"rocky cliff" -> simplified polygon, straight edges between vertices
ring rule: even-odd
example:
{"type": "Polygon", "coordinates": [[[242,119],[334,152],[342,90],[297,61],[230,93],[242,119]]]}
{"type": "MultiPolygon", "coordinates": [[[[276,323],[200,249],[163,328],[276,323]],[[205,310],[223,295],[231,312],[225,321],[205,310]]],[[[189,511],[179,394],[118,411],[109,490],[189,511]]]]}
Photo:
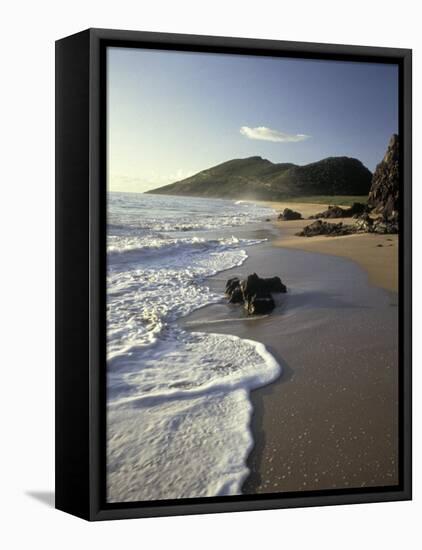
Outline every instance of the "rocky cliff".
{"type": "Polygon", "coordinates": [[[382,216],[383,220],[394,221],[398,220],[399,202],[399,138],[395,133],[391,138],[385,155],[381,163],[377,165],[376,169],[373,176],[368,199],[368,205],[373,208],[373,212],[382,216]]]}

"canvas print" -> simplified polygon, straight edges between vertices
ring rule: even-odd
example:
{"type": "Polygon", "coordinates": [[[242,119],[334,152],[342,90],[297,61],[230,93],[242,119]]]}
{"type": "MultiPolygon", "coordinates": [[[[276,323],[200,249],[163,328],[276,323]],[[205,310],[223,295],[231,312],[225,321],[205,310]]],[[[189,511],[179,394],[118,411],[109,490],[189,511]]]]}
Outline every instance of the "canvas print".
{"type": "Polygon", "coordinates": [[[107,50],[107,312],[106,494],[109,504],[246,495],[299,494],[322,491],[393,487],[399,484],[398,395],[398,286],[400,191],[400,158],[398,66],[394,64],[171,51],[110,46],[107,50]]]}

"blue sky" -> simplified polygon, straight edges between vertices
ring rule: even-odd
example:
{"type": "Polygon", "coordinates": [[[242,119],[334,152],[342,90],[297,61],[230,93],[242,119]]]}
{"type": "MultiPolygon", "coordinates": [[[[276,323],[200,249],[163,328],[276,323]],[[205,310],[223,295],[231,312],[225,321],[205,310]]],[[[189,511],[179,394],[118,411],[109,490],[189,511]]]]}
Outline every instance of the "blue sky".
{"type": "Polygon", "coordinates": [[[372,171],[383,156],[391,134],[398,131],[398,69],[395,65],[306,60],[213,54],[172,52],[122,48],[108,48],[108,183],[111,190],[142,192],[183,178],[230,159],[259,155],[274,162],[290,162],[305,164],[330,156],[348,156],[358,158],[372,171]]]}

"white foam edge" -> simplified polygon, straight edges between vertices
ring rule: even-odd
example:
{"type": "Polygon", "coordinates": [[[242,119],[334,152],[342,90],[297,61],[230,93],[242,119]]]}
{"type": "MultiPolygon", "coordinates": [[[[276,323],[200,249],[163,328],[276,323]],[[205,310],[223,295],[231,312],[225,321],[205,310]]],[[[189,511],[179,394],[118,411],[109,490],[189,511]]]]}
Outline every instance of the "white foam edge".
{"type": "MultiPolygon", "coordinates": [[[[109,407],[118,408],[130,404],[136,407],[149,406],[153,406],[161,402],[165,401],[181,399],[188,399],[215,392],[230,392],[238,389],[242,389],[248,391],[261,387],[277,379],[282,374],[282,367],[276,360],[263,343],[254,340],[242,338],[228,334],[222,334],[218,333],[217,336],[227,338],[233,341],[241,341],[249,344],[253,346],[258,354],[262,357],[268,368],[264,374],[258,374],[253,377],[248,377],[247,382],[243,380],[208,383],[197,388],[182,390],[176,390],[140,396],[129,396],[113,402],[109,404],[109,407]]],[[[212,333],[191,332],[192,334],[199,335],[212,333]]]]}

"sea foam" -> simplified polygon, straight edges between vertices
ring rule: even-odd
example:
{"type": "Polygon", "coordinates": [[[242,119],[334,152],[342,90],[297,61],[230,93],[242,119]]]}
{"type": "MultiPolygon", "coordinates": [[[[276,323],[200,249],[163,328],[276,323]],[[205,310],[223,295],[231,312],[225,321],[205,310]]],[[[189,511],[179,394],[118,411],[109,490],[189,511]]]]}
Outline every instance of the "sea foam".
{"type": "Polygon", "coordinates": [[[207,278],[244,262],[247,257],[247,248],[262,241],[226,235],[222,237],[211,235],[206,225],[218,226],[218,218],[223,217],[220,226],[227,227],[227,210],[235,221],[253,222],[268,214],[268,210],[260,209],[248,204],[234,205],[230,201],[202,201],[185,199],[179,204],[174,198],[113,194],[108,202],[112,220],[109,224],[107,300],[108,306],[107,388],[107,497],[109,502],[148,500],[239,494],[248,470],[245,461],[254,442],[249,427],[252,408],[249,399],[250,390],[270,382],[280,374],[280,366],[262,344],[228,335],[188,332],[177,326],[176,320],[201,307],[222,300],[207,285],[207,278]],[[203,228],[192,233],[157,230],[157,224],[165,227],[186,218],[186,208],[191,208],[190,224],[203,228]],[[154,207],[160,214],[154,217],[154,207]],[[145,227],[148,215],[150,227],[145,227]]]}

